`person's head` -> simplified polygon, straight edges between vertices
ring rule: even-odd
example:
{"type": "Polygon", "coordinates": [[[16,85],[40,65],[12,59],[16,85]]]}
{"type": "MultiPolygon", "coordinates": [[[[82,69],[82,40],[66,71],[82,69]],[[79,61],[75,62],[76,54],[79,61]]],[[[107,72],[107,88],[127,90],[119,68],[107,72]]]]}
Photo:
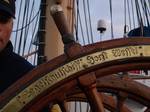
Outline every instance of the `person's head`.
{"type": "Polygon", "coordinates": [[[15,0],[0,0],[0,51],[2,51],[4,49],[8,42],[9,41],[13,26],[13,18],[15,18],[15,0]]]}

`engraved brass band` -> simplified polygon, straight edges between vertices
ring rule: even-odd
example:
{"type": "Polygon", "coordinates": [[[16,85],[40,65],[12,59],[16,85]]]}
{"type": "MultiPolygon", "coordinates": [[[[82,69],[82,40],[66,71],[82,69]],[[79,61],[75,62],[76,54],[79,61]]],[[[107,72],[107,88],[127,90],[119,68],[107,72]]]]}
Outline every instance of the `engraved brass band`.
{"type": "Polygon", "coordinates": [[[27,87],[10,100],[7,104],[0,109],[0,112],[16,112],[20,111],[23,107],[31,101],[37,96],[47,89],[64,79],[73,75],[74,74],[83,70],[90,67],[107,62],[120,59],[125,59],[137,57],[150,57],[150,45],[140,45],[136,46],[130,46],[115,48],[102,51],[100,51],[84,56],[67,63],[64,65],[54,70],[40,78],[27,87]]]}

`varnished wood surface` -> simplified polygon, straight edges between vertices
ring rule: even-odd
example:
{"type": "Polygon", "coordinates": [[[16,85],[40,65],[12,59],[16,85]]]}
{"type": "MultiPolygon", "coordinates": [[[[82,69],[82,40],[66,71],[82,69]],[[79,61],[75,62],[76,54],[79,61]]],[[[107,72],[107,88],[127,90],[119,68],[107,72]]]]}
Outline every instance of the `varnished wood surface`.
{"type": "MultiPolygon", "coordinates": [[[[128,38],[124,39],[119,39],[102,42],[89,45],[83,47],[78,44],[73,43],[68,46],[66,46],[66,54],[64,54],[46,63],[39,66],[32,71],[27,74],[10,87],[3,93],[0,96],[0,106],[1,108],[12,98],[18,93],[40,78],[44,76],[48,73],[57,68],[62,66],[67,63],[80,57],[88,55],[95,52],[104,50],[111,49],[124,46],[145,45],[150,45],[150,39],[148,38],[128,38]]],[[[50,87],[40,94],[25,106],[24,110],[25,109],[30,106],[34,108],[34,104],[38,104],[38,101],[43,101],[43,106],[45,105],[53,99],[54,101],[58,95],[66,92],[71,88],[77,86],[76,78],[77,80],[79,76],[81,76],[90,72],[95,72],[97,78],[119,72],[124,71],[126,71],[138,69],[150,69],[150,57],[138,57],[136,58],[131,58],[119,60],[115,60],[97,65],[87,68],[72,75],[50,87]],[[65,85],[63,90],[62,88],[62,84],[63,85],[65,85]],[[43,100],[41,99],[46,99],[48,100],[43,100]],[[56,93],[55,89],[56,90],[58,91],[56,93]]],[[[41,108],[43,107],[39,107],[39,109],[41,108]]]]}

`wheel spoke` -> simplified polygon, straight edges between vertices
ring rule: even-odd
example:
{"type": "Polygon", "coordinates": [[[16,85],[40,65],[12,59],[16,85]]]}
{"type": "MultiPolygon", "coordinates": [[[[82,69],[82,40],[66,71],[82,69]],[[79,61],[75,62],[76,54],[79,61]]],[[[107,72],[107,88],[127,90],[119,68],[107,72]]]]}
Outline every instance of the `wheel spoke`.
{"type": "MultiPolygon", "coordinates": [[[[15,83],[0,95],[0,110],[9,112],[10,110],[17,112],[21,111],[24,112],[26,111],[31,112],[38,112],[42,110],[46,106],[50,104],[59,104],[63,112],[68,112],[63,101],[67,100],[68,94],[73,90],[77,88],[81,90],[85,93],[78,98],[74,96],[73,101],[80,101],[84,100],[90,104],[90,111],[95,112],[104,112],[104,106],[107,110],[106,105],[113,108],[112,110],[116,110],[117,107],[121,112],[130,112],[130,110],[124,105],[126,97],[126,95],[122,95],[126,92],[128,94],[128,98],[140,103],[147,107],[150,107],[150,91],[149,87],[145,87],[145,86],[132,80],[122,80],[118,78],[111,77],[113,73],[115,74],[119,72],[126,72],[132,70],[137,70],[142,69],[146,70],[150,69],[150,54],[149,50],[150,44],[150,38],[135,38],[118,39],[102,42],[89,45],[82,47],[81,45],[74,43],[68,45],[66,50],[64,54],[36,68],[21,78],[15,83]],[[107,92],[110,93],[116,93],[120,92],[124,92],[123,93],[119,93],[119,99],[112,99],[107,94],[107,98],[104,97],[103,93],[107,92]],[[81,99],[83,95],[87,97],[81,99]],[[108,76],[108,78],[104,78],[104,76],[108,76]]],[[[149,108],[144,112],[149,112],[150,110],[149,108]]]]}
{"type": "Polygon", "coordinates": [[[117,112],[122,112],[122,111],[124,104],[124,103],[127,98],[128,94],[127,94],[123,92],[119,92],[119,94],[117,96],[117,109],[116,107],[117,111],[116,109],[117,112]]]}
{"type": "Polygon", "coordinates": [[[60,109],[61,107],[62,112],[69,112],[67,106],[67,102],[63,101],[60,103],[59,102],[60,109]]]}
{"type": "Polygon", "coordinates": [[[94,73],[89,73],[91,74],[87,74],[83,76],[79,77],[79,81],[81,88],[84,92],[85,94],[88,99],[91,106],[92,111],[95,112],[104,112],[104,107],[102,103],[102,99],[99,94],[96,87],[96,78],[94,73]]]}

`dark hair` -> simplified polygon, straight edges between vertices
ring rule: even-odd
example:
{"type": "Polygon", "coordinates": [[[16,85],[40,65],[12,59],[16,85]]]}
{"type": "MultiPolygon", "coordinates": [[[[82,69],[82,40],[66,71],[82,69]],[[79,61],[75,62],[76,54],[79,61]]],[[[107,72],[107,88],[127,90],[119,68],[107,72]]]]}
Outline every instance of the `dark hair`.
{"type": "Polygon", "coordinates": [[[4,24],[8,22],[12,17],[10,14],[5,11],[0,10],[0,23],[4,24]]]}

